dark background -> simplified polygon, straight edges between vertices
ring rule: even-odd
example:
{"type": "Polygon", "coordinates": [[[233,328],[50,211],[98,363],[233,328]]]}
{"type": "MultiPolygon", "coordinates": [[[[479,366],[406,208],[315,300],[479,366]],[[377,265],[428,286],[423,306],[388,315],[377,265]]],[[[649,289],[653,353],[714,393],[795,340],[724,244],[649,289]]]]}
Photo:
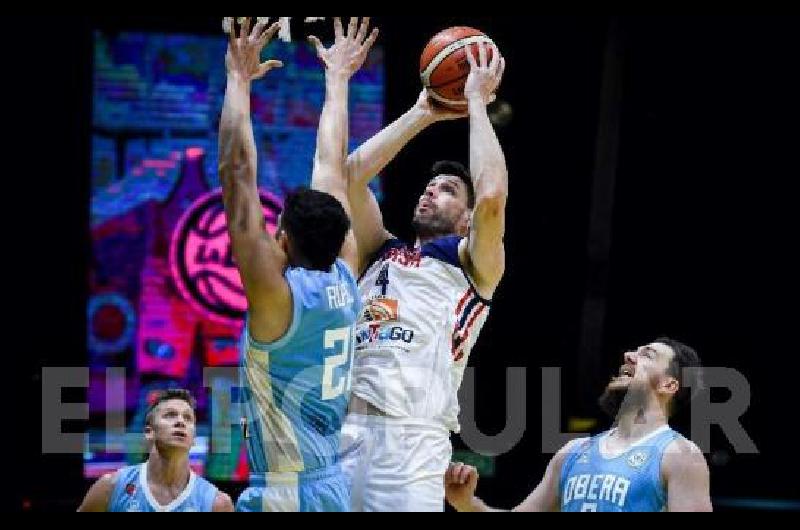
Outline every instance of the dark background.
{"type": "MultiPolygon", "coordinates": [[[[798,469],[791,433],[795,430],[794,383],[800,365],[796,338],[795,183],[800,167],[797,159],[800,19],[791,17],[745,17],[627,16],[431,17],[376,17],[387,52],[387,119],[394,119],[413,104],[420,91],[417,66],[423,45],[436,31],[458,23],[480,27],[496,40],[509,62],[501,97],[513,106],[513,122],[498,131],[509,160],[511,183],[508,231],[508,273],[471,365],[477,367],[478,421],[484,432],[499,432],[505,425],[505,379],[507,367],[528,367],[528,429],[524,443],[496,460],[496,478],[484,480],[479,493],[490,503],[512,508],[539,482],[550,455],[541,455],[541,367],[562,367],[564,429],[570,418],[602,418],[593,402],[626,350],[666,334],[695,345],[708,365],[733,368],[745,374],[752,388],[752,406],[741,421],[759,448],[760,456],[735,455],[720,430],[714,431],[712,461],[713,494],[722,510],[735,498],[799,500],[793,479],[798,469]]],[[[92,29],[217,33],[221,17],[120,17],[61,17],[38,27],[7,23],[4,79],[6,212],[10,322],[6,354],[13,425],[5,440],[13,480],[4,480],[5,496],[12,510],[73,511],[86,490],[80,457],[41,456],[41,367],[86,366],[85,290],[89,247],[88,202],[90,149],[92,29]]],[[[466,123],[442,124],[424,133],[386,172],[386,222],[398,235],[408,235],[410,213],[426,180],[430,163],[441,158],[469,159],[466,123]]],[[[82,401],[80,391],[64,398],[82,401]]]]}

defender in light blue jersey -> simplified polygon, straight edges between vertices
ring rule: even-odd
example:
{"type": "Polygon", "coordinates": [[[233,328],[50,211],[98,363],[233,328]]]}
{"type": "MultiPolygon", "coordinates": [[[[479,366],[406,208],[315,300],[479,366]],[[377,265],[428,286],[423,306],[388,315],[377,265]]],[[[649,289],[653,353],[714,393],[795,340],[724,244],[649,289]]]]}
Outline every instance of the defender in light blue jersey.
{"type": "Polygon", "coordinates": [[[339,462],[339,436],[349,401],[350,375],[353,347],[353,328],[361,308],[354,272],[359,270],[358,250],[351,226],[345,171],[348,140],[348,94],[350,77],[362,66],[377,37],[376,31],[368,38],[369,21],[353,20],[346,35],[340,19],[336,19],[336,44],[326,50],[317,38],[311,38],[326,69],[326,99],[320,122],[312,190],[302,190],[288,195],[276,238],[266,231],[257,185],[257,156],[250,114],[250,84],[281,64],[275,60],[261,64],[261,52],[279,28],[277,24],[268,29],[262,20],[251,29],[251,18],[245,18],[238,31],[236,21],[229,18],[230,42],[227,58],[228,84],[220,131],[220,174],[233,249],[249,303],[248,320],[242,344],[241,389],[243,413],[242,424],[249,449],[251,486],[237,501],[238,512],[341,512],[350,510],[350,491],[339,462]]]}
{"type": "Polygon", "coordinates": [[[194,398],[185,390],[171,390],[158,394],[147,415],[145,436],[151,448],[149,460],[142,465],[124,468],[116,473],[105,476],[92,487],[79,509],[80,512],[151,513],[199,512],[234,512],[234,507],[230,498],[204,479],[196,475],[189,466],[189,453],[194,443],[196,428],[194,398]]]}
{"type": "Polygon", "coordinates": [[[241,497],[238,506],[241,511],[346,511],[349,507],[350,493],[339,468],[339,438],[348,403],[353,325],[359,311],[356,281],[346,264],[338,259],[331,271],[326,273],[292,268],[285,274],[293,296],[294,313],[291,327],[285,336],[271,344],[260,343],[248,333],[243,340],[242,390],[247,442],[249,450],[252,488],[241,497]]]}
{"type": "MultiPolygon", "coordinates": [[[[668,427],[669,418],[702,387],[700,358],[694,350],[679,342],[664,338],[628,354],[618,376],[613,379],[601,400],[601,406],[617,420],[614,429],[597,437],[574,441],[561,450],[551,462],[539,487],[514,512],[712,512],[709,469],[703,454],[697,447],[668,427]]],[[[479,478],[476,469],[460,464],[452,464],[447,477],[448,502],[459,511],[495,511],[475,496],[479,478]]]]}

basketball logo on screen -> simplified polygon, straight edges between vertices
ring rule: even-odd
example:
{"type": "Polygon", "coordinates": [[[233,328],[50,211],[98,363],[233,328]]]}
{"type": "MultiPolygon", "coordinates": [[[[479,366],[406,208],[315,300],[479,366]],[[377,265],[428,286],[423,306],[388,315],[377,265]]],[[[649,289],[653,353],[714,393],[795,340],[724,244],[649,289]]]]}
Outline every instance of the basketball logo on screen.
{"type": "MultiPolygon", "coordinates": [[[[233,255],[224,208],[222,190],[217,190],[202,197],[192,205],[179,222],[173,235],[170,258],[173,278],[183,298],[207,317],[234,325],[240,323],[245,317],[247,306],[244,289],[233,255]]],[[[261,198],[268,230],[274,234],[282,207],[281,201],[269,194],[262,191],[261,198]]]]}

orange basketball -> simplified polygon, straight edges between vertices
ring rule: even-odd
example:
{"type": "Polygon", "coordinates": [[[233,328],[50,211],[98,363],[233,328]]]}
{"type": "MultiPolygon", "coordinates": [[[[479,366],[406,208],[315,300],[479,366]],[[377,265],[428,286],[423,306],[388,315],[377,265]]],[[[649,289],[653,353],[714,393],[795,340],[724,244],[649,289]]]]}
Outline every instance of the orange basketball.
{"type": "MultiPolygon", "coordinates": [[[[466,107],[466,101],[464,93],[466,81],[470,72],[470,66],[467,56],[467,46],[472,46],[474,55],[478,57],[480,43],[494,44],[492,40],[481,31],[467,27],[454,27],[443,31],[435,36],[426,47],[421,57],[420,70],[423,83],[433,99],[448,107],[466,107]]],[[[492,60],[493,52],[490,47],[488,59],[492,60]]]]}

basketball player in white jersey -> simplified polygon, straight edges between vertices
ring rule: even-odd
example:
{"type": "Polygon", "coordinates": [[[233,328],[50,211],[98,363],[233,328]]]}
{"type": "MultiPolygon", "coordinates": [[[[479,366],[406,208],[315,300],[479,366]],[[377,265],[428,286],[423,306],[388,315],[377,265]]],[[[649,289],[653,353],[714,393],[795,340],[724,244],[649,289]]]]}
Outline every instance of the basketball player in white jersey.
{"type": "Polygon", "coordinates": [[[416,209],[413,220],[417,241],[401,242],[386,230],[379,207],[368,185],[415,135],[434,122],[460,117],[458,113],[436,110],[424,94],[411,111],[362,146],[347,160],[352,218],[362,264],[360,290],[365,309],[357,325],[350,414],[343,433],[344,468],[352,483],[353,511],[436,512],[444,511],[444,477],[452,457],[451,433],[460,431],[458,393],[470,353],[489,314],[490,302],[505,272],[505,216],[508,193],[508,172],[505,157],[488,115],[487,106],[494,99],[506,65],[497,48],[489,61],[489,44],[482,44],[477,55],[468,53],[471,69],[465,92],[470,122],[471,171],[456,163],[438,163],[416,209]]]}

